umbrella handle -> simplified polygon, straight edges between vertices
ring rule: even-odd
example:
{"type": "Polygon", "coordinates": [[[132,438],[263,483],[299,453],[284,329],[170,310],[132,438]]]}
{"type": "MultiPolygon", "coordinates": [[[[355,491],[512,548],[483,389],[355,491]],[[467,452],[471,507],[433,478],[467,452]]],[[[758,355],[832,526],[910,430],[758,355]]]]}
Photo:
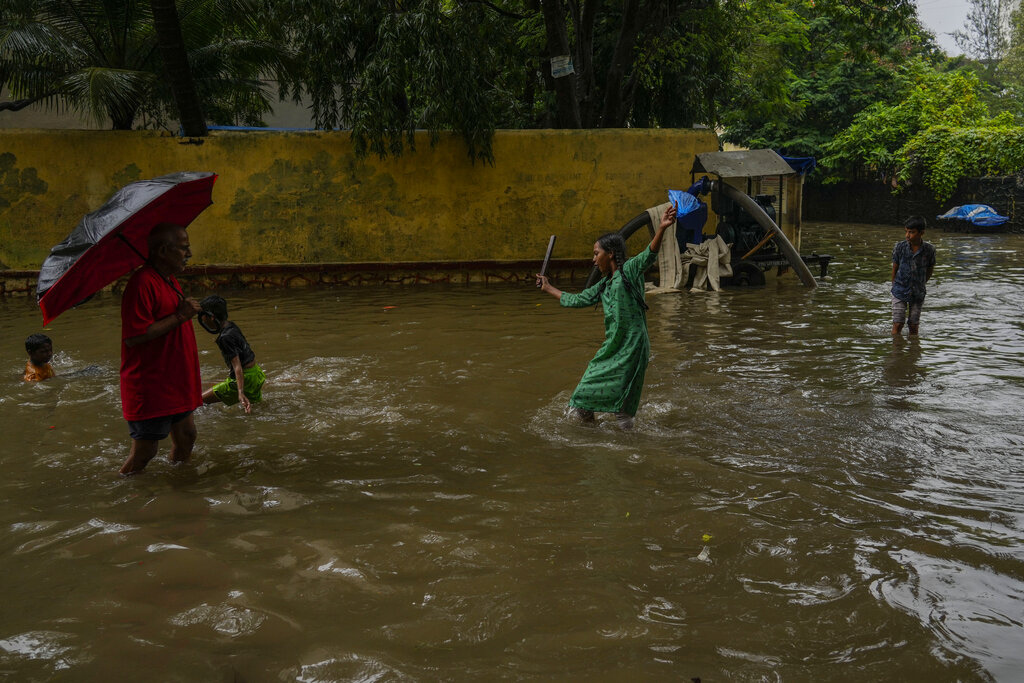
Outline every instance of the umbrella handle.
{"type": "Polygon", "coordinates": [[[197,318],[200,325],[203,329],[212,334],[218,334],[220,330],[219,326],[214,326],[207,322],[206,315],[210,315],[205,309],[198,314],[197,318]]]}

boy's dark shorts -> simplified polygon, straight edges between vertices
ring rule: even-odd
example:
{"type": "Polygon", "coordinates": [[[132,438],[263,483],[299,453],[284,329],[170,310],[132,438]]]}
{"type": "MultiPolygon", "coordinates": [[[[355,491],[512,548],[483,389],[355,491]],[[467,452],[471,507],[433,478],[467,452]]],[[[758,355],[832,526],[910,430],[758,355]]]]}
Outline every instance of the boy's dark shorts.
{"type": "Polygon", "coordinates": [[[131,438],[135,440],[149,440],[158,441],[167,437],[170,432],[172,425],[177,423],[191,415],[193,411],[190,411],[138,421],[127,421],[131,438]]]}

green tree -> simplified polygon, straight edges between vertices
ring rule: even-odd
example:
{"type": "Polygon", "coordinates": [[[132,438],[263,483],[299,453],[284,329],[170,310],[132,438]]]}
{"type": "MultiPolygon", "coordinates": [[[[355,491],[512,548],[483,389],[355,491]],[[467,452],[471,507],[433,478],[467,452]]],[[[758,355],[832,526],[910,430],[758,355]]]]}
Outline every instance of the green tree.
{"type": "Polygon", "coordinates": [[[970,7],[963,29],[953,33],[953,37],[958,46],[969,56],[979,60],[993,67],[1004,57],[1009,44],[1010,15],[1014,8],[1014,0],[969,0],[970,7]]]}
{"type": "Polygon", "coordinates": [[[898,89],[907,95],[894,105],[880,102],[871,105],[854,117],[853,123],[824,147],[826,155],[820,162],[836,177],[851,177],[868,171],[883,182],[895,179],[902,165],[904,147],[915,136],[934,125],[960,127],[987,119],[988,108],[979,96],[979,81],[976,75],[964,71],[938,73],[919,61],[900,74],[901,84],[898,89]]]}
{"type": "Polygon", "coordinates": [[[776,64],[785,65],[789,77],[779,79],[761,106],[757,105],[758,90],[756,82],[737,92],[743,97],[730,99],[724,118],[724,140],[751,147],[769,147],[796,156],[822,156],[825,144],[851,123],[856,114],[876,102],[891,103],[899,101],[906,83],[899,76],[901,66],[915,58],[924,58],[937,63],[941,58],[930,35],[922,29],[910,4],[903,2],[888,2],[874,4],[800,0],[786,0],[786,13],[774,12],[776,18],[758,42],[766,47],[745,52],[743,58],[748,61],[765,61],[759,55],[769,48],[776,64]]]}
{"type": "Polygon", "coordinates": [[[625,0],[621,2],[577,2],[569,0],[542,0],[545,36],[545,62],[560,56],[570,56],[574,67],[572,74],[552,80],[556,104],[555,126],[562,128],[624,127],[631,124],[636,97],[644,90],[644,76],[650,74],[649,62],[668,57],[669,53],[658,51],[668,42],[678,39],[687,16],[713,11],[715,3],[704,0],[679,1],[653,0],[625,0]]]}
{"type": "Polygon", "coordinates": [[[965,70],[943,73],[937,72],[918,62],[902,76],[910,82],[905,98],[893,105],[875,103],[856,116],[852,124],[825,147],[827,154],[820,162],[832,172],[832,179],[868,175],[884,182],[896,183],[901,187],[921,179],[941,201],[951,196],[960,178],[975,175],[1016,173],[1024,162],[1024,132],[1013,124],[1013,117],[1007,112],[991,118],[988,107],[981,95],[982,85],[977,75],[965,70]]]}
{"type": "Polygon", "coordinates": [[[803,39],[786,27],[776,30],[773,24],[785,12],[780,0],[751,0],[741,3],[718,0],[625,0],[475,0],[413,0],[367,3],[357,0],[268,0],[265,6],[266,22],[280,27],[308,55],[304,73],[288,82],[289,94],[309,100],[318,128],[350,127],[358,151],[397,155],[415,143],[414,130],[455,131],[465,139],[471,157],[489,160],[491,136],[496,127],[607,127],[717,124],[722,104],[742,88],[751,107],[785,112],[785,67],[776,67],[777,50],[768,43],[803,39]],[[553,57],[570,57],[573,69],[567,76],[555,78],[550,65],[553,57]],[[739,55],[752,33],[770,35],[744,60],[739,55]]]}
{"type": "Polygon", "coordinates": [[[1018,9],[1010,15],[1010,29],[1008,37],[1008,48],[1002,63],[1001,67],[1009,78],[1017,82],[1024,82],[1024,11],[1018,9]]]}
{"type": "Polygon", "coordinates": [[[588,21],[587,13],[567,13],[575,63],[580,65],[576,89],[581,127],[605,127],[718,125],[733,108],[747,107],[767,115],[791,110],[788,94],[789,64],[780,58],[787,49],[796,49],[804,39],[799,25],[781,0],[751,0],[741,3],[707,0],[687,3],[627,2],[620,11],[616,3],[586,3],[595,17],[588,21]]]}
{"type": "Polygon", "coordinates": [[[1022,98],[1024,94],[1024,11],[1018,9],[1011,14],[1007,53],[999,66],[998,71],[1003,81],[1005,89],[1003,100],[1006,104],[1005,109],[1011,111],[1019,120],[1024,117],[1024,102],[1022,98]]]}
{"type": "Polygon", "coordinates": [[[491,139],[500,113],[511,106],[510,93],[501,89],[503,69],[510,67],[501,57],[515,37],[508,29],[517,20],[481,4],[414,0],[369,3],[361,0],[267,0],[263,7],[263,22],[277,27],[304,56],[302,70],[283,81],[286,90],[294,99],[308,101],[316,126],[325,129],[348,127],[359,153],[372,152],[382,156],[402,154],[406,146],[414,147],[416,129],[427,129],[435,141],[442,130],[459,131],[472,157],[489,159],[491,139]]]}
{"type": "Polygon", "coordinates": [[[913,182],[919,177],[934,193],[937,200],[944,201],[952,195],[961,179],[967,177],[1015,175],[1024,167],[1024,128],[1013,125],[1011,115],[1005,112],[999,116],[979,121],[972,125],[959,127],[944,125],[931,126],[910,139],[901,152],[901,166],[898,178],[901,187],[913,182]]]}
{"type": "MultiPolygon", "coordinates": [[[[129,129],[134,125],[165,126],[175,110],[168,75],[159,53],[151,4],[125,0],[11,0],[0,4],[0,82],[9,88],[14,101],[2,108],[15,109],[36,103],[58,110],[71,110],[100,122],[108,119],[114,129],[129,129]]],[[[271,94],[260,76],[281,73],[289,66],[289,54],[274,43],[258,23],[253,9],[246,0],[183,0],[176,6],[191,72],[203,111],[217,123],[257,123],[271,108],[271,94]]]]}

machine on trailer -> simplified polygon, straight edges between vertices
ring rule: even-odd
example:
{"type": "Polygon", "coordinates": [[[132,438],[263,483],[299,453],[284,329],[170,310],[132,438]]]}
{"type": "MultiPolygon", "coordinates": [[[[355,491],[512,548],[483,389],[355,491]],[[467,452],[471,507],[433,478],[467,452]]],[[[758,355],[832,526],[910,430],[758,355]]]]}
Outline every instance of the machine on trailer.
{"type": "MultiPolygon", "coordinates": [[[[821,277],[825,277],[831,256],[824,254],[800,255],[802,185],[804,174],[813,168],[813,159],[787,160],[770,149],[702,153],[696,155],[691,172],[691,195],[710,195],[709,226],[700,214],[694,214],[700,222],[695,225],[690,217],[683,217],[677,226],[677,240],[682,251],[687,244],[719,236],[731,247],[732,276],[721,278],[724,286],[760,286],[765,284],[766,274],[773,270],[780,274],[791,268],[804,285],[814,288],[817,283],[809,266],[817,266],[821,277]]],[[[654,228],[645,210],[623,226],[618,232],[626,239],[644,226],[652,236],[654,228]]],[[[596,282],[599,272],[593,272],[587,284],[596,282]]],[[[692,283],[692,268],[687,287],[692,283]]]]}
{"type": "Polygon", "coordinates": [[[786,160],[771,149],[703,153],[697,155],[690,176],[707,175],[718,176],[711,184],[711,210],[718,219],[713,233],[732,246],[733,275],[729,284],[741,286],[764,285],[767,271],[775,269],[781,274],[787,268],[792,268],[805,285],[815,286],[808,265],[818,265],[820,277],[825,277],[831,256],[818,254],[800,255],[802,186],[804,174],[813,168],[813,159],[786,160]]]}

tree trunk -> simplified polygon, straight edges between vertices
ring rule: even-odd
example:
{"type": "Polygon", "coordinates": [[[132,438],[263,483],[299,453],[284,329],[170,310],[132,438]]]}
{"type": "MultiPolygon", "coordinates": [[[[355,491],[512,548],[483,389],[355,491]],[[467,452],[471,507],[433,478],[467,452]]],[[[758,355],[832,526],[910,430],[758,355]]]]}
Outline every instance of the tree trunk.
{"type": "Polygon", "coordinates": [[[624,104],[626,100],[626,76],[632,69],[635,44],[640,28],[640,0],[626,0],[623,9],[622,22],[617,43],[607,72],[604,97],[604,105],[599,126],[607,128],[624,126],[628,112],[624,104]]]}
{"type": "Polygon", "coordinates": [[[177,106],[184,135],[190,137],[202,137],[208,133],[201,105],[189,65],[175,0],[150,0],[157,39],[165,71],[177,106]]]}
{"type": "Polygon", "coordinates": [[[599,3],[592,1],[584,2],[581,9],[577,10],[574,3],[575,36],[577,44],[576,53],[577,73],[577,98],[579,103],[582,126],[589,128],[598,126],[598,116],[600,105],[597,89],[597,76],[593,58],[594,28],[599,3]]]}
{"type": "MultiPolygon", "coordinates": [[[[545,22],[547,54],[548,58],[571,54],[565,20],[565,11],[561,0],[542,0],[542,8],[545,22]]],[[[576,94],[576,74],[553,79],[556,98],[556,127],[561,128],[581,128],[579,105],[576,94]]],[[[544,67],[550,69],[550,60],[544,67]]]]}

